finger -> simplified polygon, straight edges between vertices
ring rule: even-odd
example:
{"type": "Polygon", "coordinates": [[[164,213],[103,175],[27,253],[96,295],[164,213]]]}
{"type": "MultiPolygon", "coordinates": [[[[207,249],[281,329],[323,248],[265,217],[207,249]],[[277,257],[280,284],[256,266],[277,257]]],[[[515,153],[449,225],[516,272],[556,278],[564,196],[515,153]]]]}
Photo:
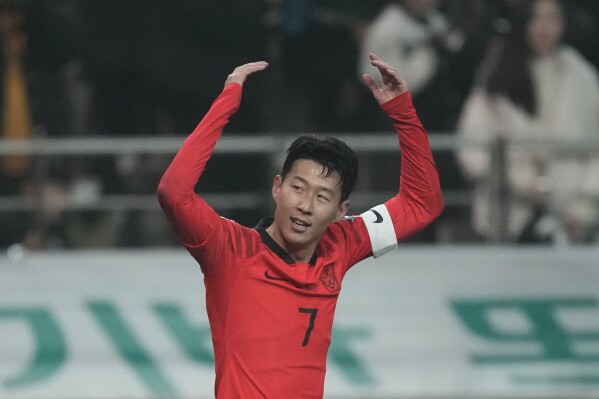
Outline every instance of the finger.
{"type": "Polygon", "coordinates": [[[389,64],[381,59],[377,59],[379,58],[375,59],[371,59],[371,64],[375,65],[376,64],[380,64],[389,65],[389,64]]]}
{"type": "Polygon", "coordinates": [[[241,73],[252,73],[261,70],[265,69],[268,65],[268,63],[264,61],[259,61],[261,62],[255,62],[246,64],[239,67],[238,68],[238,72],[241,73]]]}
{"type": "Polygon", "coordinates": [[[395,74],[395,71],[391,65],[383,60],[375,54],[371,52],[370,54],[369,52],[369,57],[371,61],[371,64],[376,67],[381,71],[381,73],[385,71],[392,74],[395,74]]]}
{"type": "Polygon", "coordinates": [[[241,68],[250,67],[262,65],[268,65],[268,62],[264,61],[255,61],[257,62],[252,62],[244,64],[238,67],[241,68]]]}
{"type": "Polygon", "coordinates": [[[268,66],[268,62],[264,61],[257,61],[259,62],[254,62],[246,64],[245,66],[246,66],[249,68],[266,68],[264,67],[268,66]]]}
{"type": "Polygon", "coordinates": [[[258,66],[253,66],[247,69],[245,72],[247,75],[260,71],[264,70],[268,65],[262,65],[258,66]]]}
{"type": "Polygon", "coordinates": [[[246,64],[236,67],[232,73],[228,76],[225,82],[225,86],[231,83],[238,83],[242,86],[248,76],[254,73],[265,69],[268,65],[267,61],[259,61],[246,64]]]}
{"type": "Polygon", "coordinates": [[[370,89],[373,94],[377,94],[380,90],[379,86],[377,84],[370,74],[364,74],[362,78],[363,81],[366,86],[370,89]]]}
{"type": "Polygon", "coordinates": [[[375,54],[371,52],[370,54],[369,52],[369,58],[372,60],[380,60],[380,58],[375,54]]]}
{"type": "Polygon", "coordinates": [[[389,64],[381,60],[372,60],[371,63],[374,66],[380,69],[382,68],[384,69],[393,70],[392,66],[389,64]]]}
{"type": "Polygon", "coordinates": [[[380,72],[383,77],[391,78],[397,80],[401,79],[399,75],[392,66],[387,63],[383,62],[375,61],[377,62],[373,62],[373,65],[378,68],[380,72]]]}
{"type": "Polygon", "coordinates": [[[370,53],[369,56],[369,60],[370,58],[371,63],[374,62],[387,63],[375,54],[374,53],[370,53]]]}
{"type": "Polygon", "coordinates": [[[391,68],[393,67],[382,65],[375,65],[378,70],[382,78],[385,79],[392,78],[396,77],[396,73],[394,69],[391,68]]]}
{"type": "Polygon", "coordinates": [[[236,68],[236,69],[240,71],[244,70],[251,69],[258,67],[262,67],[269,64],[265,61],[260,61],[258,62],[254,62],[241,65],[236,68]]]}

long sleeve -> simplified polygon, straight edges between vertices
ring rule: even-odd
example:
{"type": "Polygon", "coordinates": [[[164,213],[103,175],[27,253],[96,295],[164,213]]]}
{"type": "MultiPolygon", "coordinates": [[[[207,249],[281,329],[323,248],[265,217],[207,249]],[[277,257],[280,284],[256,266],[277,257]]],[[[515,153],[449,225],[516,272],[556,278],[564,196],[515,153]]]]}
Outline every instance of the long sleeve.
{"type": "Polygon", "coordinates": [[[159,202],[175,231],[178,238],[185,246],[190,247],[201,245],[206,241],[218,226],[220,218],[213,209],[194,192],[194,188],[214,150],[215,145],[230,117],[236,112],[240,105],[242,89],[238,83],[232,83],[227,86],[215,101],[206,115],[187,139],[164,174],[159,184],[158,191],[159,202]]]}
{"type": "Polygon", "coordinates": [[[444,207],[439,178],[428,140],[427,134],[420,121],[413,106],[410,93],[407,92],[383,104],[382,108],[392,120],[399,139],[401,154],[401,163],[400,186],[398,195],[385,203],[393,222],[397,240],[404,238],[428,225],[440,215],[444,207]]]}
{"type": "Polygon", "coordinates": [[[497,122],[486,94],[482,89],[475,89],[466,100],[459,118],[457,130],[458,137],[467,140],[473,141],[477,140],[481,142],[481,145],[468,145],[456,149],[456,156],[460,166],[467,177],[473,181],[477,181],[487,178],[490,167],[490,159],[488,148],[482,144],[488,145],[492,140],[493,131],[496,127],[497,122]]]}

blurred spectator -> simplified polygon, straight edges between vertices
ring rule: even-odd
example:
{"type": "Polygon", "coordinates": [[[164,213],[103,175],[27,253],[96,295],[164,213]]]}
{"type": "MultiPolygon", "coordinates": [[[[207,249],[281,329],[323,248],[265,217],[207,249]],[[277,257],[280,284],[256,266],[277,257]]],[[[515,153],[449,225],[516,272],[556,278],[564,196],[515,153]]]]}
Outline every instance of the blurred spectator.
{"type": "MultiPolygon", "coordinates": [[[[599,81],[595,68],[576,51],[562,42],[566,24],[564,3],[556,0],[519,1],[521,11],[514,16],[510,33],[500,42],[492,42],[489,54],[481,65],[479,78],[461,113],[458,129],[462,137],[490,143],[498,136],[506,139],[555,140],[570,142],[599,139],[599,81]]],[[[599,153],[580,155],[522,145],[508,146],[507,161],[508,206],[507,233],[511,241],[524,242],[550,242],[561,238],[570,243],[590,242],[599,216],[599,153]]],[[[475,185],[473,220],[476,230],[485,237],[490,237],[498,226],[492,225],[493,202],[490,179],[491,160],[487,147],[465,147],[457,152],[464,171],[475,185]]]]}
{"type": "Polygon", "coordinates": [[[75,208],[64,217],[64,242],[66,247],[73,248],[117,247],[123,240],[123,232],[127,217],[123,211],[111,209],[96,211],[92,208],[100,202],[102,195],[107,193],[104,188],[105,184],[98,175],[102,173],[101,163],[106,163],[110,161],[106,159],[86,159],[78,157],[71,162],[70,172],[71,176],[65,191],[65,200],[68,205],[75,208]]]}
{"type": "Polygon", "coordinates": [[[360,79],[356,79],[359,45],[365,27],[379,10],[383,2],[379,0],[371,0],[367,2],[356,0],[340,0],[336,1],[324,0],[277,0],[279,42],[275,54],[280,60],[280,65],[273,65],[282,69],[282,78],[277,81],[278,86],[275,97],[279,104],[273,104],[275,109],[280,109],[278,118],[271,121],[274,130],[293,131],[316,131],[321,132],[378,130],[389,127],[387,120],[382,118],[382,123],[370,116],[378,112],[370,112],[376,105],[371,100],[371,95],[363,86],[360,79]],[[313,61],[306,63],[307,58],[313,61]]]}
{"type": "MultiPolygon", "coordinates": [[[[264,30],[262,26],[263,0],[231,0],[215,2],[204,0],[183,0],[174,2],[165,0],[88,0],[80,2],[79,9],[85,47],[83,54],[83,70],[92,87],[96,129],[98,133],[112,135],[187,134],[194,128],[200,115],[208,109],[212,98],[221,90],[220,75],[243,59],[258,59],[264,57],[264,30]]],[[[260,112],[255,112],[258,100],[250,95],[246,104],[249,111],[242,113],[231,130],[253,132],[261,129],[260,112]]]]}
{"type": "Polygon", "coordinates": [[[595,0],[577,0],[567,2],[570,25],[566,32],[565,41],[573,46],[580,51],[585,58],[595,65],[595,69],[599,68],[599,46],[596,44],[599,37],[599,1],[595,0]]]}
{"type": "MultiPolygon", "coordinates": [[[[71,23],[58,10],[66,1],[50,0],[46,1],[0,0],[0,110],[1,138],[26,140],[35,135],[59,136],[71,133],[71,109],[66,84],[65,71],[68,64],[76,52],[76,47],[71,23]]],[[[34,163],[30,156],[6,156],[0,162],[0,196],[20,196],[32,191],[34,163]]],[[[6,246],[26,240],[31,223],[23,212],[4,209],[0,214],[0,223],[2,230],[0,246],[6,246]]]]}
{"type": "MultiPolygon", "coordinates": [[[[431,134],[453,132],[461,104],[469,91],[468,82],[463,76],[469,77],[468,70],[470,65],[462,54],[465,39],[464,28],[449,20],[440,8],[444,3],[439,0],[392,0],[386,5],[368,27],[361,44],[359,74],[370,73],[374,77],[367,55],[372,52],[387,60],[401,75],[406,80],[423,124],[431,134]]],[[[445,192],[463,190],[466,186],[465,179],[461,176],[453,150],[435,151],[434,156],[440,172],[441,184],[445,192]]],[[[443,214],[435,223],[432,228],[420,233],[430,235],[437,231],[441,240],[448,240],[458,232],[464,232],[464,227],[458,224],[464,219],[465,208],[453,207],[449,204],[443,214]]],[[[480,1],[474,4],[467,2],[450,2],[447,8],[460,9],[455,15],[471,14],[482,6],[480,1]]],[[[382,173],[386,166],[380,165],[375,175],[382,173]]],[[[424,237],[416,236],[420,239],[435,240],[435,237],[424,237]]],[[[478,56],[470,49],[470,58],[478,56]]],[[[474,18],[468,21],[474,23],[474,18]]]]}
{"type": "Polygon", "coordinates": [[[0,0],[0,28],[2,52],[2,97],[4,113],[2,117],[6,123],[6,106],[18,107],[17,113],[21,115],[18,124],[23,129],[29,129],[29,136],[33,127],[51,136],[70,134],[72,115],[66,84],[65,69],[68,64],[76,55],[76,36],[72,22],[56,11],[62,1],[48,1],[0,0]],[[19,102],[15,99],[17,91],[22,92],[19,102]]]}
{"type": "MultiPolygon", "coordinates": [[[[86,0],[80,2],[79,12],[85,45],[83,53],[83,75],[89,83],[92,96],[92,130],[98,134],[114,136],[143,135],[186,135],[191,132],[222,88],[222,70],[230,70],[241,62],[265,58],[265,30],[263,26],[264,0],[228,0],[224,1],[192,0],[169,1],[165,0],[86,0]]],[[[114,170],[105,170],[108,175],[117,174],[115,179],[100,178],[107,183],[104,188],[108,192],[144,194],[153,193],[161,173],[150,173],[165,160],[156,156],[122,156],[116,161],[114,170]]],[[[217,164],[226,163],[236,166],[236,173],[207,181],[202,189],[206,191],[219,191],[222,180],[243,190],[252,190],[267,183],[261,181],[259,170],[266,167],[267,160],[241,156],[236,158],[216,159],[207,170],[208,175],[223,169],[217,164]]],[[[265,127],[263,119],[261,90],[249,90],[239,114],[228,126],[227,134],[263,131],[265,127]]],[[[152,212],[148,215],[142,212],[130,214],[128,225],[139,225],[144,220],[158,217],[160,222],[164,220],[160,213],[152,212]]],[[[138,245],[148,230],[144,228],[139,234],[134,234],[135,242],[127,240],[127,244],[138,245]]],[[[254,86],[263,84],[263,77],[249,83],[254,86]]]]}
{"type": "Polygon", "coordinates": [[[447,75],[453,59],[452,54],[460,50],[463,44],[463,36],[438,9],[440,0],[396,0],[389,2],[369,27],[361,46],[359,74],[372,73],[372,68],[368,62],[368,53],[373,52],[389,62],[402,76],[408,83],[421,119],[429,131],[449,130],[452,126],[452,108],[454,103],[453,84],[447,75]]]}
{"type": "MultiPolygon", "coordinates": [[[[69,26],[50,6],[57,2],[31,2],[12,0],[0,0],[0,90],[2,94],[0,98],[2,133],[2,138],[13,139],[28,139],[33,133],[34,127],[50,135],[61,135],[69,132],[70,125],[70,109],[67,95],[64,68],[74,54],[75,48],[69,37],[70,33],[69,26]]],[[[14,156],[4,159],[2,171],[7,174],[17,176],[25,174],[29,164],[26,156],[14,156]]]]}
{"type": "MultiPolygon", "coordinates": [[[[21,140],[27,139],[31,134],[31,106],[27,89],[27,84],[25,74],[25,61],[27,41],[26,33],[24,24],[25,16],[24,10],[17,8],[15,4],[4,2],[0,4],[0,29],[2,48],[3,79],[2,114],[2,137],[6,139],[21,140]]],[[[2,163],[2,173],[13,176],[23,176],[28,166],[28,156],[11,156],[5,158],[2,163]]]]}
{"type": "MultiPolygon", "coordinates": [[[[25,237],[26,233],[30,226],[30,222],[25,212],[15,210],[9,208],[0,213],[0,248],[6,248],[14,244],[22,243],[25,237]]],[[[24,194],[24,185],[22,180],[5,174],[0,174],[0,197],[3,201],[9,198],[13,199],[24,194]]]]}
{"type": "Polygon", "coordinates": [[[32,249],[51,249],[64,248],[66,244],[65,237],[66,228],[65,223],[65,216],[67,201],[67,195],[64,176],[55,176],[44,181],[34,187],[30,187],[31,193],[36,197],[39,206],[36,208],[34,218],[31,229],[28,230],[25,236],[24,242],[27,248],[32,249]]]}

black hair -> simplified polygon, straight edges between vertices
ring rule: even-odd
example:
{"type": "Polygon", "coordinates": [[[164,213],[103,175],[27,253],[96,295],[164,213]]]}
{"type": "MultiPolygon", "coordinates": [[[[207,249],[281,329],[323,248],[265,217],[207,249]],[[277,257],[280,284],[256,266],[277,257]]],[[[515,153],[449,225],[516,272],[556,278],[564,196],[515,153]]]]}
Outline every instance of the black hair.
{"type": "Polygon", "coordinates": [[[340,177],[339,183],[341,187],[341,201],[347,200],[354,187],[358,176],[358,162],[357,157],[351,148],[344,142],[334,137],[314,135],[306,135],[298,138],[291,144],[287,151],[287,156],[284,162],[281,175],[284,179],[291,169],[295,161],[301,159],[305,159],[315,161],[323,166],[323,173],[325,177],[329,177],[335,171],[340,177]]]}
{"type": "MultiPolygon", "coordinates": [[[[503,47],[496,56],[494,68],[490,72],[486,85],[489,94],[500,94],[506,96],[509,100],[525,109],[531,115],[535,115],[537,111],[537,100],[532,75],[528,65],[531,55],[531,50],[527,40],[527,29],[533,13],[532,9],[537,0],[527,0],[512,14],[510,31],[504,39],[503,47]]],[[[566,7],[562,1],[556,0],[562,10],[566,21],[566,7]]]]}

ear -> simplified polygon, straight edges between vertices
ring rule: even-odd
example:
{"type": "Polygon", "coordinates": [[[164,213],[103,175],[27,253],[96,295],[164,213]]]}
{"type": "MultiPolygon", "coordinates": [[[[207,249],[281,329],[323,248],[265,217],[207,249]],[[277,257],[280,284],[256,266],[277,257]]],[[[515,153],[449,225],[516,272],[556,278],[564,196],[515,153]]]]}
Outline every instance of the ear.
{"type": "Polygon", "coordinates": [[[339,220],[343,218],[346,215],[350,205],[349,200],[344,200],[340,205],[338,209],[336,219],[339,220]]]}
{"type": "Polygon", "coordinates": [[[282,179],[281,175],[276,175],[273,180],[272,191],[272,196],[276,204],[277,203],[278,204],[279,195],[281,190],[282,180],[282,179]]]}

